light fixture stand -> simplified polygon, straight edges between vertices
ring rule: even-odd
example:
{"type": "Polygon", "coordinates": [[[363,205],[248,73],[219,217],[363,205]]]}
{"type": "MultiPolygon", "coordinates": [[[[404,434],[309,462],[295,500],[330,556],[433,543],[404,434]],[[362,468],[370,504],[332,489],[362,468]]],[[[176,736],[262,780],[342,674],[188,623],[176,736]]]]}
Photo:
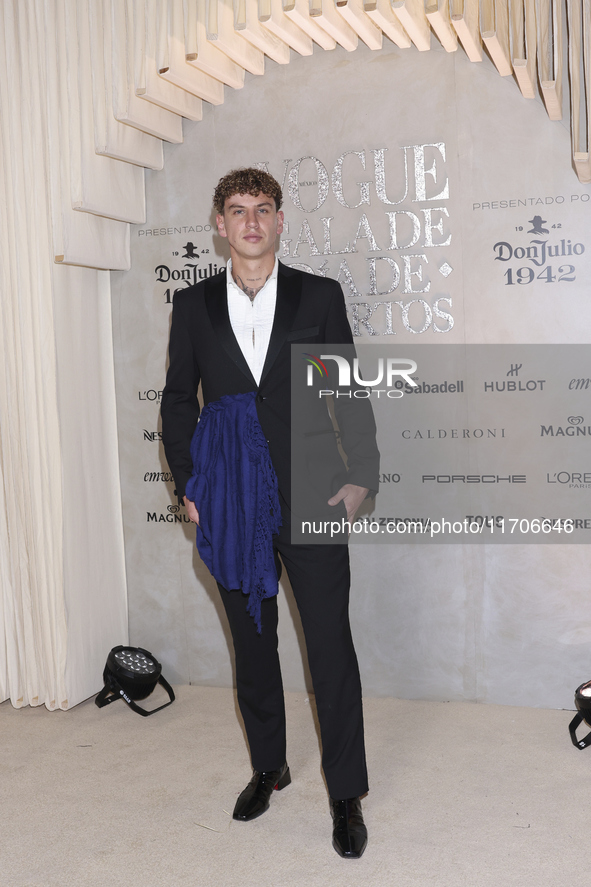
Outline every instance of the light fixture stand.
{"type": "Polygon", "coordinates": [[[588,726],[591,726],[591,681],[588,681],[578,687],[575,692],[575,704],[577,709],[577,713],[569,725],[569,731],[572,742],[575,747],[582,750],[591,745],[591,732],[581,740],[577,740],[576,731],[582,722],[586,722],[588,726]]]}
{"type": "Polygon", "coordinates": [[[95,699],[96,705],[101,708],[121,698],[126,702],[133,711],[145,717],[163,709],[174,701],[175,695],[172,688],[161,674],[162,666],[149,651],[139,647],[119,646],[112,649],[109,653],[103,674],[104,686],[95,699]],[[135,701],[144,699],[151,694],[157,684],[162,685],[169,695],[169,701],[150,711],[141,708],[135,701]]]}

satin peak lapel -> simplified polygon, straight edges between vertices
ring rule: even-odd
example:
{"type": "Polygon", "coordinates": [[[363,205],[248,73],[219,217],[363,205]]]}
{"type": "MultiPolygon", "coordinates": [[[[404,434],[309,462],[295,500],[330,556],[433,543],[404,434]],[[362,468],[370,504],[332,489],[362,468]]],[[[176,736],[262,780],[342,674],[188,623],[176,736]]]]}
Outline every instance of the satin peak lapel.
{"type": "Polygon", "coordinates": [[[205,303],[214,331],[218,337],[222,346],[230,358],[241,371],[256,387],[256,383],[247,362],[237,341],[230,322],[227,301],[226,273],[222,273],[206,280],[205,303]]]}
{"type": "Polygon", "coordinates": [[[279,263],[277,287],[277,297],[274,321],[266,358],[261,377],[261,385],[271,369],[292,328],[300,304],[302,283],[302,276],[279,263]]]}

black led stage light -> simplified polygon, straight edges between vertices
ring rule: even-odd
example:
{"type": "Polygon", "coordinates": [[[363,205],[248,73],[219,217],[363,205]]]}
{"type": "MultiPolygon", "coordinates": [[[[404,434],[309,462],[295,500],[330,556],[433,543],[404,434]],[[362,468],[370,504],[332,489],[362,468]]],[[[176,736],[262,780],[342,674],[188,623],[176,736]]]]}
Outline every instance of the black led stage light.
{"type": "Polygon", "coordinates": [[[578,687],[575,693],[575,704],[578,711],[569,725],[569,732],[574,746],[580,749],[584,749],[591,744],[591,733],[582,739],[577,741],[576,730],[583,721],[589,726],[591,726],[591,680],[578,687]]]}
{"type": "Polygon", "coordinates": [[[125,700],[132,710],[143,716],[148,716],[170,705],[175,699],[174,691],[162,675],[162,665],[146,650],[138,647],[118,646],[110,650],[103,674],[104,686],[94,701],[98,707],[103,707],[121,698],[125,700]],[[162,685],[169,695],[169,701],[153,710],[147,711],[136,704],[136,700],[143,700],[152,693],[158,683],[162,685]]]}

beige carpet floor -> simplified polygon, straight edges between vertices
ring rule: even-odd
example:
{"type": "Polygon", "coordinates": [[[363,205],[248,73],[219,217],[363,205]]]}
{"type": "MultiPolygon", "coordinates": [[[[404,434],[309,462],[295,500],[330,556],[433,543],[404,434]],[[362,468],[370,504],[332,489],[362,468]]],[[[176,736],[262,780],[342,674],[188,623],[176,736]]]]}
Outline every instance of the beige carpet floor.
{"type": "Polygon", "coordinates": [[[590,780],[591,750],[579,751],[572,747],[567,730],[571,712],[467,704],[368,699],[365,710],[371,790],[363,804],[370,840],[362,860],[341,860],[331,847],[331,825],[325,788],[320,774],[318,744],[310,701],[302,694],[287,694],[291,786],[273,795],[270,811],[251,823],[235,823],[230,816],[237,795],[250,777],[248,757],[231,690],[182,686],[172,707],[145,719],[133,713],[122,700],[100,711],[91,699],[69,712],[48,713],[44,708],[16,710],[7,702],[0,706],[0,882],[3,887],[256,887],[403,887],[433,885],[444,887],[567,887],[587,881],[587,840],[591,832],[590,780]]]}

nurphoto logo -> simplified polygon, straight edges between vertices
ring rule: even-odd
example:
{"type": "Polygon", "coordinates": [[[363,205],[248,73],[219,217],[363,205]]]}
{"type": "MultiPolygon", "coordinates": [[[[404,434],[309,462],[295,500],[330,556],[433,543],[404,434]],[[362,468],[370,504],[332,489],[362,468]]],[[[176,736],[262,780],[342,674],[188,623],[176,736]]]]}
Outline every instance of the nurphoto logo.
{"type": "MultiPolygon", "coordinates": [[[[333,361],[337,364],[338,372],[338,388],[351,388],[351,374],[356,385],[366,386],[353,392],[354,397],[369,397],[373,392],[378,396],[383,392],[389,397],[400,398],[405,393],[398,387],[394,387],[396,381],[402,380],[413,389],[418,387],[417,382],[411,377],[411,373],[416,373],[418,368],[416,361],[405,358],[379,358],[377,362],[377,376],[372,379],[363,379],[360,373],[359,360],[356,356],[352,362],[352,372],[350,360],[340,355],[334,354],[321,354],[319,357],[306,352],[303,356],[307,363],[307,386],[311,387],[314,383],[314,368],[318,371],[322,379],[328,378],[329,374],[325,361],[333,361]],[[375,388],[384,381],[387,387],[383,389],[375,388]]],[[[335,395],[351,397],[351,392],[341,392],[329,389],[320,389],[319,397],[335,395]]]]}

